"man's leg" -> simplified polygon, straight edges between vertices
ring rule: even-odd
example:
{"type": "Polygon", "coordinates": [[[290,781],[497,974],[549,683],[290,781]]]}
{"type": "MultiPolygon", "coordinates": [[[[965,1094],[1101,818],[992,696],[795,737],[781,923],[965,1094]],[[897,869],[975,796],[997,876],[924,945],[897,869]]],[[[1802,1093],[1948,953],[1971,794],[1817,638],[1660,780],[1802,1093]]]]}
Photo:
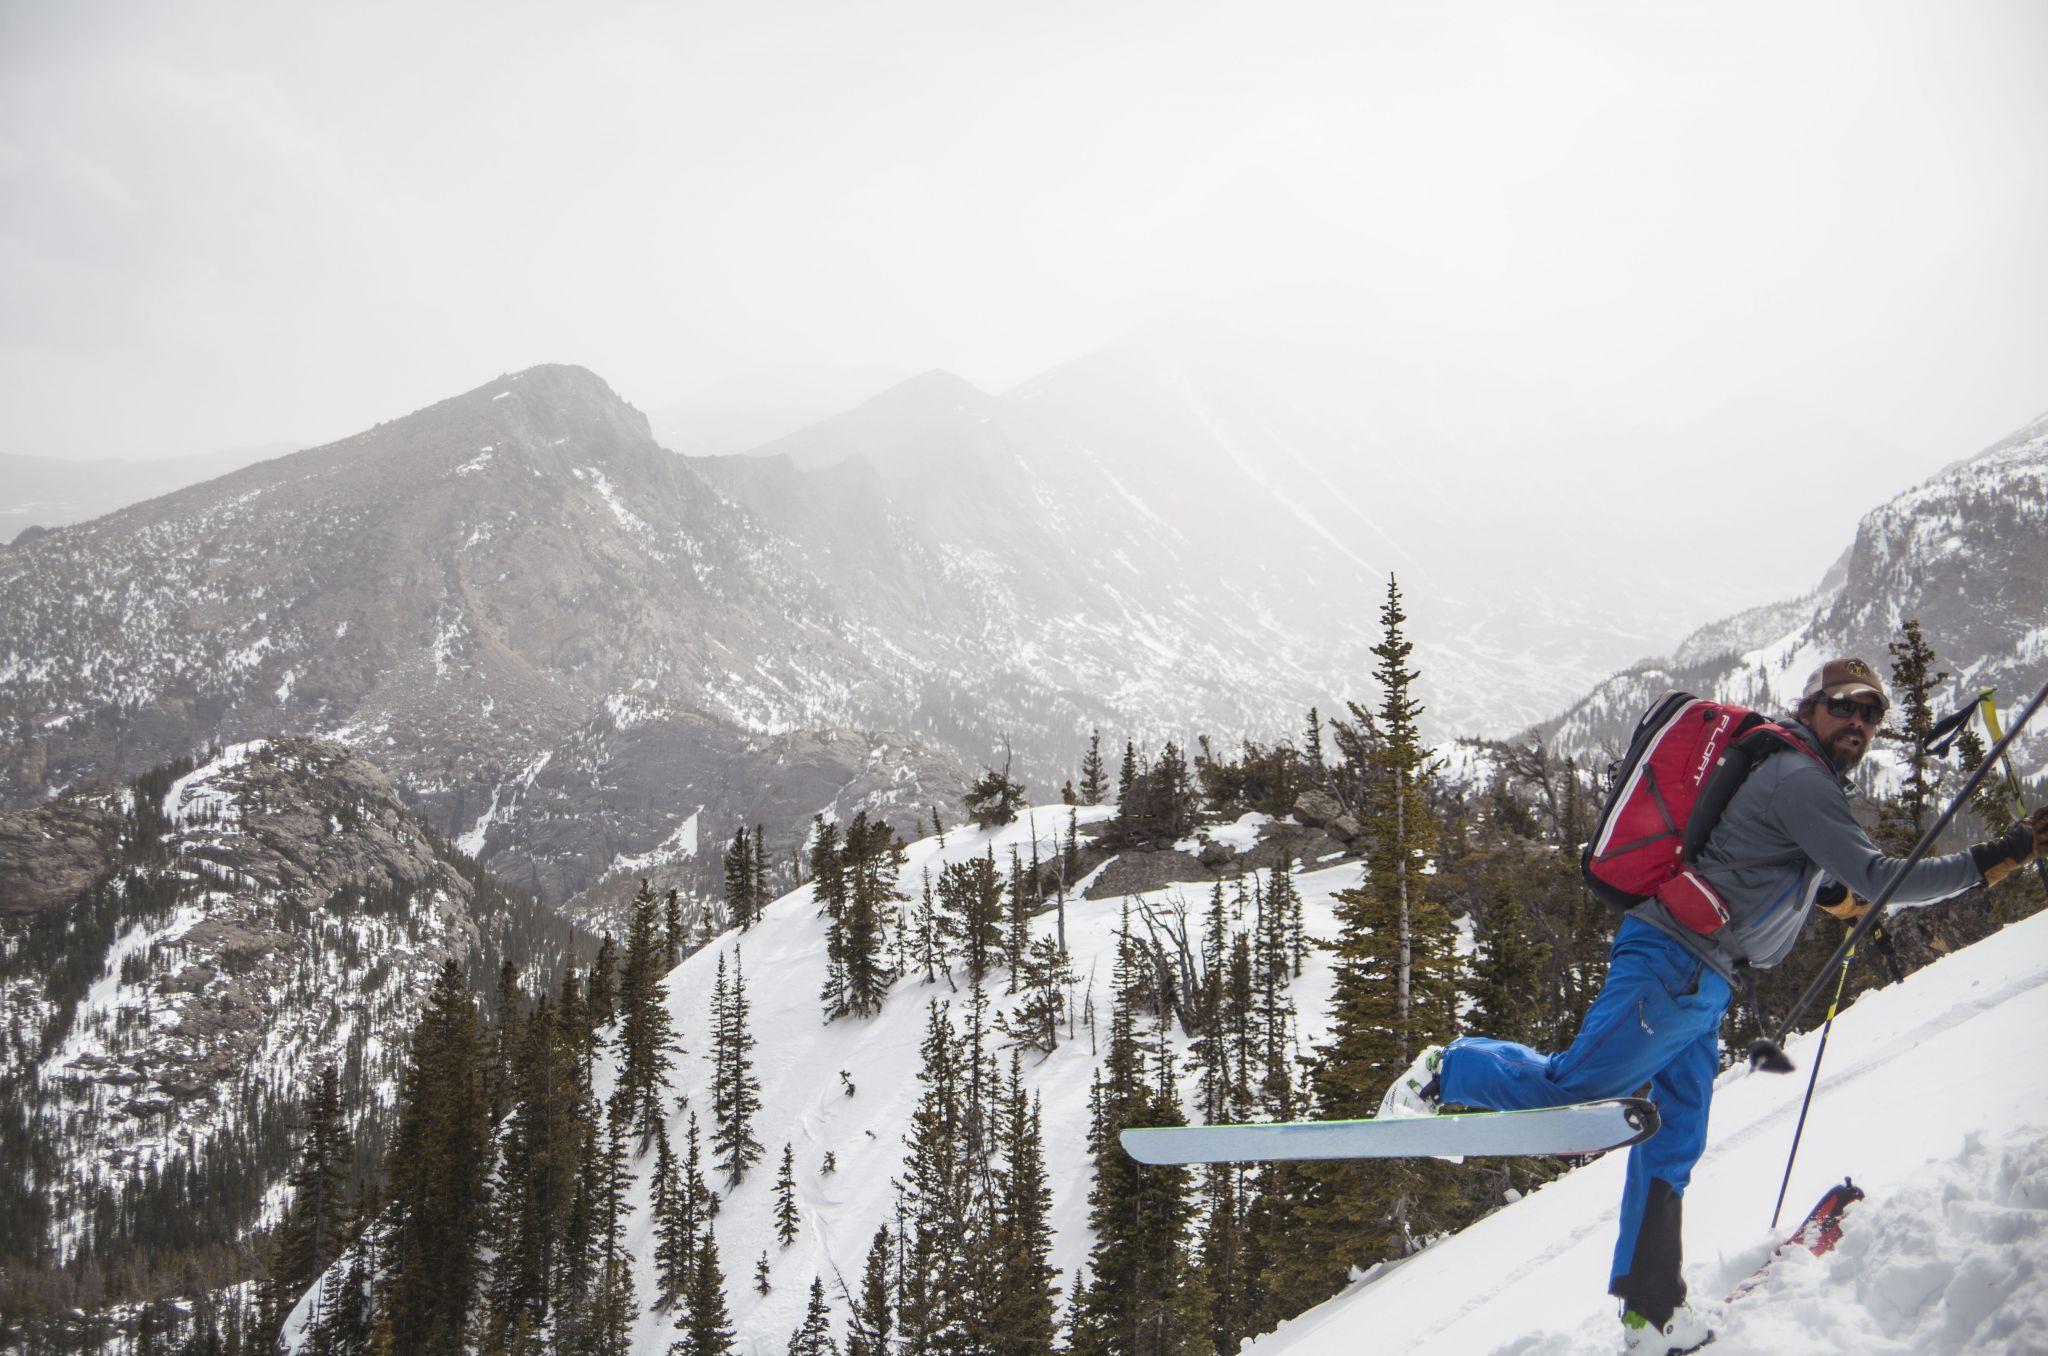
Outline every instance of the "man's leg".
{"type": "Polygon", "coordinates": [[[1727,998],[1726,985],[1710,972],[1702,981],[1699,993],[1680,997],[1672,1008],[1677,1017],[1698,1032],[1651,1081],[1651,1096],[1660,1111],[1661,1125],[1657,1134],[1630,1149],[1618,1237],[1609,1291],[1659,1327],[1686,1298],[1682,1273],[1681,1202],[1693,1168],[1705,1145],[1710,1102],[1719,1062],[1718,1026],[1727,998]]]}
{"type": "Polygon", "coordinates": [[[1586,1014],[1570,1048],[1550,1055],[1517,1043],[1482,1037],[1463,1037],[1446,1047],[1438,1072],[1441,1102],[1506,1111],[1560,1105],[1584,1100],[1628,1095],[1648,1082],[1695,1033],[1687,1023],[1665,1019],[1676,992],[1698,987],[1703,971],[1726,994],[1726,987],[1678,942],[1649,925],[1625,918],[1611,946],[1608,979],[1586,1014]]]}

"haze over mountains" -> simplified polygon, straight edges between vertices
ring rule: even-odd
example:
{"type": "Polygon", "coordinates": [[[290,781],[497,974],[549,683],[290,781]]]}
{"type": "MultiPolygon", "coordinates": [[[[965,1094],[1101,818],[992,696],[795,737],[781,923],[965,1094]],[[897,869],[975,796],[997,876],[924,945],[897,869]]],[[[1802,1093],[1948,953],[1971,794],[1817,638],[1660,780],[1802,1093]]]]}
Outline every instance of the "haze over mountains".
{"type": "MultiPolygon", "coordinates": [[[[1683,552],[1598,576],[1574,571],[1608,544],[1559,515],[1537,468],[1497,473],[1526,497],[1520,548],[1507,541],[1503,506],[1414,420],[1415,400],[1376,400],[1416,376],[1397,362],[1355,371],[1359,407],[1348,412],[1304,393],[1334,389],[1315,371],[1294,387],[1223,361],[1207,338],[1139,334],[998,396],[931,372],[742,455],[676,457],[600,378],[577,367],[536,367],[330,445],[259,464],[0,552],[0,795],[19,805],[95,777],[125,777],[209,743],[300,732],[338,737],[388,770],[409,805],[504,878],[559,904],[649,871],[711,883],[710,858],[738,825],[764,824],[782,861],[815,813],[872,808],[909,828],[1005,751],[1041,793],[1071,774],[1091,730],[1146,743],[1288,738],[1308,708],[1364,697],[1388,572],[1401,577],[1432,738],[1523,729],[1565,708],[1622,665],[1668,643],[1656,633],[1712,590],[1713,563],[1683,552]]],[[[1851,555],[1855,585],[1708,626],[1678,653],[1684,681],[1714,685],[1739,655],[1779,689],[1819,646],[1881,649],[1899,619],[1919,614],[1948,664],[1989,682],[2042,647],[2040,425],[1869,517],[1851,555]]],[[[1574,752],[1608,743],[1675,665],[1638,664],[1550,731],[1574,752]]]]}

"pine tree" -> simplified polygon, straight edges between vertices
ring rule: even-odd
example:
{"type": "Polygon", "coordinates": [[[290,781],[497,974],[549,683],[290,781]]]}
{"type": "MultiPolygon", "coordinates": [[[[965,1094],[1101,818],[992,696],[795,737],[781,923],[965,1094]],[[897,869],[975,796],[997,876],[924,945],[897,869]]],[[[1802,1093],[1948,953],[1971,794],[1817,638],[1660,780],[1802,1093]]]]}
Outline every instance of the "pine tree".
{"type": "Polygon", "coordinates": [[[684,1311],[679,1324],[685,1334],[670,1348],[670,1356],[725,1356],[734,1350],[732,1329],[724,1294],[724,1279],[714,1234],[707,1224],[697,1250],[684,1311]]]}
{"type": "Polygon", "coordinates": [[[837,908],[827,907],[827,977],[822,996],[827,1021],[843,1016],[869,1017],[879,1010],[897,974],[887,952],[888,930],[901,897],[895,886],[902,847],[887,824],[861,811],[849,826],[840,870],[841,898],[837,908]]]}
{"type": "Polygon", "coordinates": [[[943,928],[938,909],[935,905],[929,867],[924,870],[921,896],[917,906],[912,933],[912,949],[916,962],[922,968],[925,984],[935,983],[939,973],[949,969],[949,960],[945,949],[943,928]]]}
{"type": "Polygon", "coordinates": [[[724,858],[724,897],[727,914],[733,925],[743,932],[749,930],[756,920],[755,902],[757,898],[754,850],[746,829],[743,825],[737,830],[724,858]]]}
{"type": "Polygon", "coordinates": [[[966,1152],[969,1100],[955,1033],[944,1009],[935,1001],[929,1004],[919,1072],[920,1094],[905,1137],[906,1151],[898,1186],[902,1261],[898,1269],[900,1291],[898,1315],[903,1350],[916,1353],[958,1350],[964,1345],[971,1318],[972,1277],[967,1274],[967,1235],[973,1215],[973,1169],[966,1152]]]}
{"type": "MultiPolygon", "coordinates": [[[[1315,1087],[1320,1115],[1333,1120],[1371,1115],[1384,1088],[1426,1044],[1445,1042],[1455,1033],[1458,973],[1454,926],[1425,869],[1437,837],[1426,794],[1434,769],[1416,726],[1419,714],[1398,586],[1390,576],[1375,672],[1383,694],[1376,720],[1367,720],[1373,764],[1367,771],[1369,849],[1363,887],[1339,892],[1330,1039],[1316,1050],[1315,1087]]],[[[1319,1165],[1303,1176],[1317,1184],[1309,1199],[1295,1203],[1311,1230],[1316,1272],[1333,1285],[1343,1265],[1377,1255],[1410,1253],[1424,1236],[1447,1227],[1458,1200],[1453,1181],[1433,1162],[1319,1165]],[[1376,1243],[1368,1228],[1382,1223],[1391,1227],[1376,1243]]]]}
{"type": "Polygon", "coordinates": [[[1058,1274],[1049,1261],[1053,1238],[1050,1220],[1052,1197],[1044,1163],[1042,1113],[1035,1099],[1027,1099],[1017,1058],[1013,1054],[1008,1080],[1002,1091],[996,1146],[1003,1166],[997,1171],[989,1241],[984,1251],[990,1264],[985,1274],[991,1292],[981,1311],[986,1341],[982,1349],[1004,1356],[1032,1356],[1054,1350],[1058,1274]]]}
{"type": "Polygon", "coordinates": [[[306,1129],[299,1159],[286,1181],[292,1195],[277,1233],[270,1276],[265,1287],[265,1331],[275,1333],[293,1303],[341,1254],[350,1236],[348,1229],[353,1213],[346,1196],[354,1159],[354,1142],[342,1109],[337,1068],[326,1065],[305,1105],[306,1129]]]}
{"type": "Polygon", "coordinates": [[[847,1356],[888,1356],[892,1349],[892,1261],[894,1246],[888,1227],[879,1226],[867,1256],[859,1297],[853,1301],[848,1334],[847,1356]]]}
{"type": "Polygon", "coordinates": [[[793,1159],[793,1144],[786,1142],[777,1179],[774,1186],[776,1232],[780,1245],[786,1249],[793,1242],[799,1233],[799,1215],[794,1198],[793,1159]]]}
{"type": "Polygon", "coordinates": [[[712,1148],[732,1184],[741,1180],[747,1168],[761,1156],[763,1147],[753,1134],[752,1121],[760,1106],[760,1086],[752,1071],[750,1051],[756,1041],[748,1028],[748,1009],[739,950],[734,948],[731,980],[728,984],[723,954],[719,959],[712,1000],[713,1049],[709,1056],[714,1066],[712,1093],[713,1111],[712,1148]]]}
{"type": "Polygon", "coordinates": [[[656,1239],[655,1252],[656,1296],[653,1308],[665,1313],[683,1298],[688,1288],[694,1260],[697,1216],[691,1190],[682,1177],[663,1122],[656,1123],[656,1162],[649,1205],[656,1239]]]}
{"type": "Polygon", "coordinates": [[[613,1114],[601,1148],[587,1166],[590,1182],[588,1193],[595,1204],[595,1287],[579,1327],[583,1350],[594,1356],[630,1356],[630,1337],[638,1309],[634,1294],[632,1256],[625,1246],[628,1212],[624,1198],[634,1179],[627,1166],[626,1140],[629,1130],[625,1115],[613,1114]]]}
{"type": "Polygon", "coordinates": [[[1003,888],[991,853],[942,867],[938,891],[941,914],[940,928],[949,950],[958,955],[967,967],[970,985],[981,985],[1002,945],[1003,911],[1003,888]]]}
{"type": "Polygon", "coordinates": [[[632,906],[616,1004],[619,1014],[615,1043],[619,1069],[612,1101],[613,1113],[629,1115],[643,1146],[649,1142],[663,1117],[662,1094],[670,1085],[668,1073],[676,1056],[682,1053],[673,1029],[666,998],[666,944],[659,915],[659,901],[643,879],[632,906]]]}
{"type": "Polygon", "coordinates": [[[764,1296],[772,1291],[772,1271],[768,1255],[765,1248],[757,1260],[754,1283],[757,1293],[764,1296]]]}
{"type": "Polygon", "coordinates": [[[478,1287],[478,1254],[488,1202],[486,1176],[490,1160],[489,1106],[483,1082],[487,1057],[477,1015],[456,962],[441,965],[417,1028],[401,1087],[399,1115],[385,1163],[392,1205],[387,1243],[384,1309],[393,1341],[405,1350],[424,1353],[460,1352],[478,1287]]]}
{"type": "Polygon", "coordinates": [[[840,836],[837,824],[827,820],[821,815],[814,816],[810,842],[809,863],[814,898],[824,916],[836,923],[840,918],[847,901],[847,895],[840,849],[840,836]]]}
{"type": "Polygon", "coordinates": [[[615,978],[618,962],[617,945],[608,929],[602,936],[599,949],[588,976],[584,997],[583,1012],[589,1032],[594,1032],[610,1024],[615,1015],[615,978]]]}
{"type": "Polygon", "coordinates": [[[1903,622],[1900,637],[1888,646],[1892,659],[1893,688],[1902,722],[1905,774],[1897,799],[1884,805],[1880,818],[1880,837],[1895,853],[1907,852],[1923,833],[1936,797],[1936,763],[1925,747],[1937,719],[1933,706],[1933,692],[1949,675],[1935,668],[1937,657],[1916,619],[1903,622]]]}
{"type": "Polygon", "coordinates": [[[1107,790],[1107,779],[1101,753],[1101,732],[1097,729],[1091,732],[1089,749],[1082,762],[1081,778],[1078,789],[1080,803],[1093,806],[1100,804],[1107,790]]]}
{"type": "Polygon", "coordinates": [[[1127,913],[1119,936],[1107,1046],[1091,1094],[1092,1117],[1090,1143],[1096,1171],[1088,1202],[1096,1242],[1089,1258],[1093,1281],[1075,1300],[1071,1349],[1079,1356],[1155,1356],[1210,1352],[1209,1296],[1187,1250],[1191,1218],[1186,1169],[1142,1166],[1121,1151],[1116,1134],[1126,1126],[1182,1124],[1174,1083],[1173,1062],[1162,1031],[1154,1033],[1152,1060],[1138,1029],[1138,1012],[1151,986],[1141,948],[1130,935],[1127,913]]]}
{"type": "Polygon", "coordinates": [[[839,1356],[839,1347],[830,1332],[829,1314],[822,1277],[813,1277],[805,1315],[799,1327],[793,1335],[788,1350],[788,1356],[839,1356]]]}
{"type": "Polygon", "coordinates": [[[664,905],[664,932],[666,947],[666,964],[663,969],[672,969],[682,958],[687,942],[686,930],[678,890],[672,887],[666,893],[664,905]]]}
{"type": "Polygon", "coordinates": [[[1500,1039],[1529,1043],[1541,1041],[1547,1033],[1543,1029],[1542,973],[1548,958],[1548,945],[1532,937],[1519,896],[1517,877],[1496,875],[1486,923],[1478,938],[1469,997],[1472,1004],[1471,1025],[1500,1039]]]}
{"type": "Polygon", "coordinates": [[[983,773],[962,797],[962,804],[970,820],[983,829],[995,828],[1014,822],[1025,799],[1026,787],[1010,778],[1011,760],[1006,742],[1004,765],[1001,771],[985,767],[983,773]]]}

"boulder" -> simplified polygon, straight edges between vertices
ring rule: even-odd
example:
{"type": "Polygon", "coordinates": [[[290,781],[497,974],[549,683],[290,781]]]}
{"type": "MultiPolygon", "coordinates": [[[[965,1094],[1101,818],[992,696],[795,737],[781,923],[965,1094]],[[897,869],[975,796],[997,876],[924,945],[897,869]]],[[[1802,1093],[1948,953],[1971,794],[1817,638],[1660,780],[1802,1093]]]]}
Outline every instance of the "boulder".
{"type": "Polygon", "coordinates": [[[1292,812],[1294,818],[1303,824],[1313,827],[1321,827],[1344,814],[1343,806],[1333,795],[1321,790],[1312,788],[1302,792],[1296,799],[1292,812]]]}

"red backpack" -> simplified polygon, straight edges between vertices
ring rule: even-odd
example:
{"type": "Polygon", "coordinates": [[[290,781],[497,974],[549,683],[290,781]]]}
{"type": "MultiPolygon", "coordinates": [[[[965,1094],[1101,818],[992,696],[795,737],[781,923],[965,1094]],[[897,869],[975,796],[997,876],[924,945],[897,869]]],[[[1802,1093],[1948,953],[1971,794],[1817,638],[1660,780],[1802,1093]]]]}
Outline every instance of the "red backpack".
{"type": "Polygon", "coordinates": [[[1681,923],[1698,934],[1711,934],[1727,923],[1728,912],[1717,891],[1694,869],[1697,858],[1736,790],[1764,758],[1790,747],[1820,757],[1788,729],[1747,708],[1673,691],[1657,701],[1640,720],[1623,761],[1614,769],[1612,786],[1581,859],[1582,874],[1595,895],[1617,909],[1629,909],[1653,896],[1681,923]]]}

